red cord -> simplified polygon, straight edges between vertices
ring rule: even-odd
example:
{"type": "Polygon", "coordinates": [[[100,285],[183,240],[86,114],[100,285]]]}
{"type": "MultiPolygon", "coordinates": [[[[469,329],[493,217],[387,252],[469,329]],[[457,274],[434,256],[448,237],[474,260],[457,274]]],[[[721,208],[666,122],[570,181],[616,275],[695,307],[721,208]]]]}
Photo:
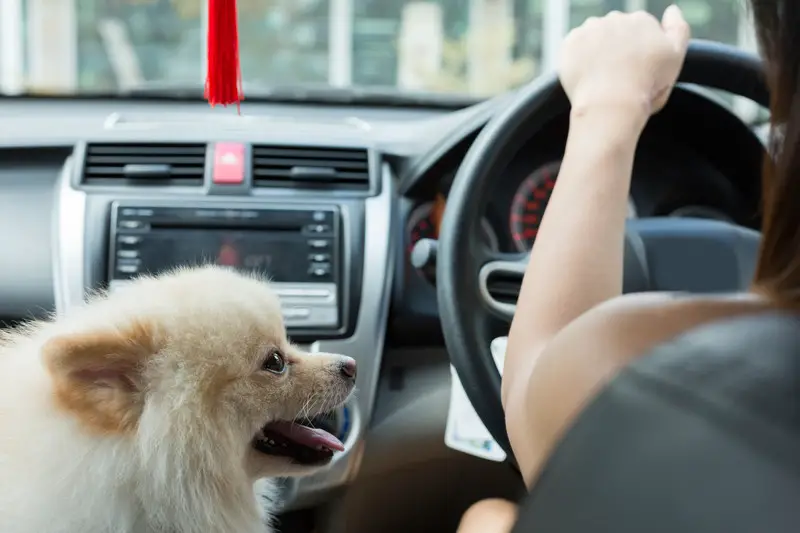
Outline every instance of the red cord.
{"type": "Polygon", "coordinates": [[[220,105],[225,106],[235,103],[239,108],[239,103],[243,100],[241,74],[239,58],[237,18],[236,0],[209,0],[208,9],[207,74],[205,89],[205,96],[211,106],[220,105]]]}

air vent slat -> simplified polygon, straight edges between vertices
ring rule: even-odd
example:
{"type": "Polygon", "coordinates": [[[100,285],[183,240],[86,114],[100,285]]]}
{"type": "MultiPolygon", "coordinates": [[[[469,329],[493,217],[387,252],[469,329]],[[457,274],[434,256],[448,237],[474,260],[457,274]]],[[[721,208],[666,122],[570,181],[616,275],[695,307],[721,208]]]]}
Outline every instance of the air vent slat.
{"type": "MultiPolygon", "coordinates": [[[[254,165],[257,167],[283,167],[288,166],[292,167],[296,166],[307,167],[324,167],[331,161],[310,159],[300,159],[291,157],[281,158],[274,158],[254,157],[254,165]]],[[[335,162],[335,167],[339,168],[358,169],[364,171],[368,170],[368,164],[366,160],[362,162],[354,161],[339,161],[335,162]]]]}
{"type": "Polygon", "coordinates": [[[269,146],[255,145],[252,150],[253,158],[252,174],[255,187],[306,187],[353,190],[365,190],[369,189],[370,175],[369,155],[367,150],[354,148],[269,146]]]}
{"type": "Polygon", "coordinates": [[[116,156],[125,155],[140,155],[155,156],[164,155],[171,156],[177,153],[184,155],[198,155],[204,157],[206,150],[206,146],[202,144],[180,145],[176,144],[160,145],[144,145],[138,144],[132,145],[117,144],[113,145],[88,145],[87,154],[92,155],[112,155],[116,156]]]}
{"type": "MultiPolygon", "coordinates": [[[[131,156],[124,159],[124,164],[161,164],[176,165],[203,166],[205,159],[203,156],[191,157],[173,156],[175,157],[163,156],[152,157],[146,156],[131,156]]],[[[98,156],[90,155],[88,159],[92,164],[99,165],[106,165],[115,166],[119,164],[122,159],[118,156],[98,156]]]]}
{"type": "MultiPolygon", "coordinates": [[[[290,180],[295,179],[295,175],[289,170],[275,168],[277,169],[262,169],[254,170],[253,175],[255,179],[279,179],[290,180]]],[[[359,182],[364,183],[363,173],[335,172],[335,181],[359,182]]],[[[317,179],[321,181],[329,182],[333,181],[331,176],[320,175],[317,179]]],[[[306,178],[301,181],[306,181],[313,178],[306,178]]]]}
{"type": "MultiPolygon", "coordinates": [[[[115,166],[90,166],[86,168],[86,174],[87,176],[91,175],[93,177],[100,174],[112,177],[118,177],[121,179],[126,177],[124,168],[115,166]]],[[[171,167],[170,171],[170,175],[173,176],[203,177],[203,171],[191,168],[171,167]]]]}
{"type": "Polygon", "coordinates": [[[488,291],[493,299],[500,302],[510,304],[516,304],[521,287],[522,278],[522,274],[516,274],[501,272],[494,272],[488,276],[486,283],[488,291]]]}
{"type": "Polygon", "coordinates": [[[296,157],[329,160],[358,160],[366,162],[368,158],[366,150],[317,150],[300,148],[296,149],[278,148],[258,146],[254,147],[255,157],[296,157]]]}
{"type": "Polygon", "coordinates": [[[204,182],[206,145],[202,144],[157,143],[149,144],[132,143],[130,144],[91,144],[87,146],[84,163],[83,184],[94,185],[136,186],[142,185],[151,186],[201,186],[204,182]],[[153,167],[153,172],[141,172],[149,167],[153,167]]]}

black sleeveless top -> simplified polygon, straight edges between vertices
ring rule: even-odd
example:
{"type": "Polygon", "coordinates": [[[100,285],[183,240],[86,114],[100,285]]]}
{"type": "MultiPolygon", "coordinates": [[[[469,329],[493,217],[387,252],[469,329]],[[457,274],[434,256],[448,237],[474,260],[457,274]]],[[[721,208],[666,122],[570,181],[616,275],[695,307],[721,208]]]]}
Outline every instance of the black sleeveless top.
{"type": "Polygon", "coordinates": [[[800,533],[800,318],[791,315],[761,314],[712,324],[692,331],[654,350],[627,367],[582,413],[551,456],[535,486],[522,505],[515,533],[800,533]]]}

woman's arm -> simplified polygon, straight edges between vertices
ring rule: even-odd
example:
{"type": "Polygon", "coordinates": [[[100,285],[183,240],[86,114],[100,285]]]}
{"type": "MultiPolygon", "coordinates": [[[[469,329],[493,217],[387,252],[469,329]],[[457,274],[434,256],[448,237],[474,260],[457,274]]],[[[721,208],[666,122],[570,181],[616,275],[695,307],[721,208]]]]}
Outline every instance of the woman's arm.
{"type": "MultiPolygon", "coordinates": [[[[504,373],[515,378],[529,372],[535,359],[531,355],[540,352],[550,339],[581,314],[600,303],[621,294],[622,282],[623,237],[632,167],[637,142],[647,117],[645,112],[632,106],[619,106],[607,109],[597,108],[586,109],[582,114],[573,113],[563,163],[528,264],[510,333],[504,373]]],[[[506,378],[503,390],[506,402],[518,381],[506,378]]]]}
{"type": "Polygon", "coordinates": [[[457,533],[509,533],[517,520],[518,508],[516,504],[505,500],[497,499],[486,499],[478,502],[472,505],[464,514],[458,527],[457,533]]]}
{"type": "MultiPolygon", "coordinates": [[[[660,25],[651,15],[612,13],[602,19],[591,19],[570,34],[565,42],[560,73],[562,83],[572,104],[570,127],[563,163],[527,268],[510,333],[504,372],[503,397],[509,434],[516,458],[524,475],[535,471],[552,444],[533,433],[527,421],[547,419],[549,405],[527,403],[538,359],[566,327],[592,308],[621,294],[624,228],[631,174],[636,144],[650,114],[664,106],[680,69],[688,42],[688,27],[677,8],[671,6],[660,25]]],[[[572,383],[564,382],[552,386],[571,387],[572,383]]]]}

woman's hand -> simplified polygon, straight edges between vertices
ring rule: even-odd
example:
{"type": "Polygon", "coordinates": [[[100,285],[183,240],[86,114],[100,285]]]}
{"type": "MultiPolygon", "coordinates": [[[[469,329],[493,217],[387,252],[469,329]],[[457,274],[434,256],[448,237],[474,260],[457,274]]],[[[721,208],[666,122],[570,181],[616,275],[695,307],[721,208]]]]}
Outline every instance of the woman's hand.
{"type": "Polygon", "coordinates": [[[690,33],[689,27],[677,6],[672,5],[665,11],[661,22],[647,12],[626,13],[612,12],[601,18],[589,18],[579,27],[569,33],[563,44],[559,75],[561,82],[572,105],[573,114],[580,114],[597,107],[620,107],[643,116],[643,124],[649,116],[664,106],[677,79],[685,57],[690,33]]]}

